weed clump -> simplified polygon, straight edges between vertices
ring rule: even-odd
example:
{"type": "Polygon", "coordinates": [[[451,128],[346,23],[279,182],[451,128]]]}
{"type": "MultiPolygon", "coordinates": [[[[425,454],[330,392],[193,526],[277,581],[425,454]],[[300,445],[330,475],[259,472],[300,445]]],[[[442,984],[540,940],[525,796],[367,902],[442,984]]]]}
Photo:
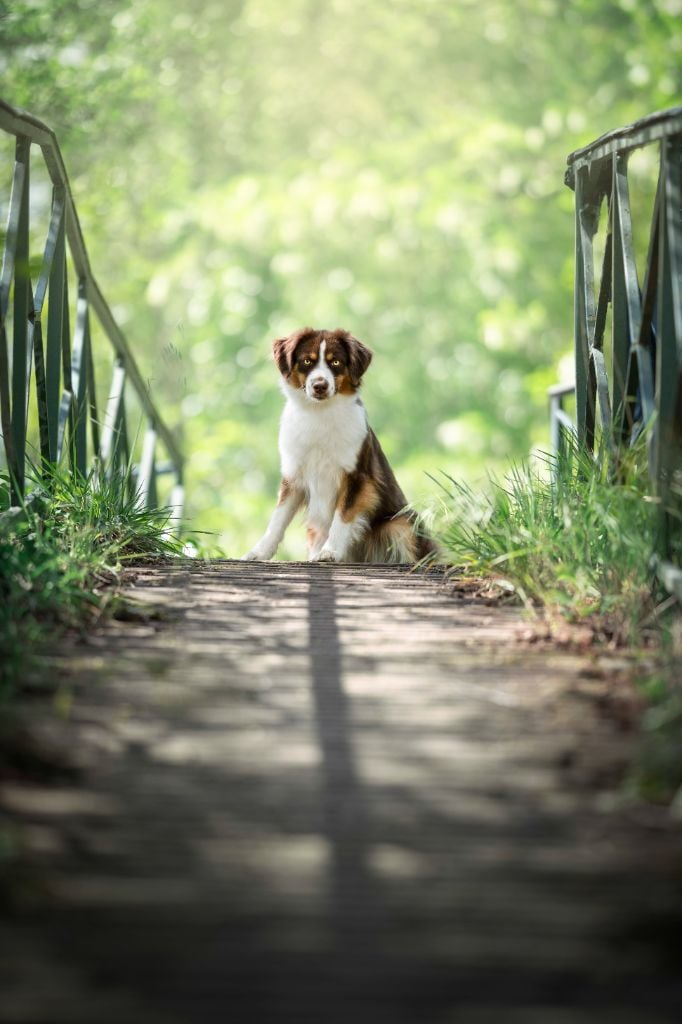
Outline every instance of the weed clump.
{"type": "Polygon", "coordinates": [[[169,509],[142,509],[124,476],[108,479],[93,472],[84,478],[50,466],[39,475],[34,471],[31,495],[20,508],[9,510],[9,487],[6,480],[1,482],[0,497],[5,510],[0,519],[0,648],[2,652],[0,696],[7,696],[21,681],[38,646],[63,628],[85,626],[102,613],[124,566],[135,560],[180,553],[180,544],[169,532],[169,509]]]}

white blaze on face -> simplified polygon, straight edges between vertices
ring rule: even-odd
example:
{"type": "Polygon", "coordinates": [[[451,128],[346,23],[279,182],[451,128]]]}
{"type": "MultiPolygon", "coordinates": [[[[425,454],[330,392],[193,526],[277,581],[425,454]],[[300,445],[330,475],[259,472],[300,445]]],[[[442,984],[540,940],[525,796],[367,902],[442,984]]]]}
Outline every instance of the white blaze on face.
{"type": "Polygon", "coordinates": [[[322,341],[320,347],[318,360],[314,367],[308,375],[305,386],[306,393],[308,397],[314,400],[319,400],[323,398],[329,398],[335,394],[335,379],[333,374],[326,362],[325,356],[326,346],[326,341],[322,341]],[[326,391],[320,394],[319,386],[322,381],[326,382],[328,386],[326,391]],[[315,387],[316,383],[318,386],[318,393],[316,393],[315,387]]]}

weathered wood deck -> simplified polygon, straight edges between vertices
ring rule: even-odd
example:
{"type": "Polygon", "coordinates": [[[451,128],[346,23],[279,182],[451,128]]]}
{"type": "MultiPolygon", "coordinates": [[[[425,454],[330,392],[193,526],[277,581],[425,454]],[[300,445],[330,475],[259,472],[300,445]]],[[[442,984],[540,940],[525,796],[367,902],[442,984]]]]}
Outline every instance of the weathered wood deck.
{"type": "Polygon", "coordinates": [[[374,1024],[678,1022],[681,1015],[682,840],[660,814],[618,808],[611,795],[634,742],[621,717],[607,710],[609,685],[591,658],[518,644],[519,612],[487,606],[444,582],[399,568],[218,562],[141,571],[133,592],[164,610],[160,619],[112,623],[84,644],[62,648],[54,669],[75,690],[71,711],[59,734],[78,773],[58,780],[5,779],[0,800],[19,850],[11,912],[1,924],[0,1020],[4,1022],[179,1022],[374,1024]]]}

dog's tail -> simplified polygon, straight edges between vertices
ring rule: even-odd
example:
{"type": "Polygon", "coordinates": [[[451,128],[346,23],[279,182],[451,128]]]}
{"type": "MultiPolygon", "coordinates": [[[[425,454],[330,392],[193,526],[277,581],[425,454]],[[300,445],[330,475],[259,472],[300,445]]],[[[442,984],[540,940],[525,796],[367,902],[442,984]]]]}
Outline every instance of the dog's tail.
{"type": "Polygon", "coordinates": [[[420,529],[417,513],[409,509],[371,528],[362,540],[361,560],[368,563],[381,564],[401,564],[432,560],[438,555],[438,549],[434,541],[420,529]]]}

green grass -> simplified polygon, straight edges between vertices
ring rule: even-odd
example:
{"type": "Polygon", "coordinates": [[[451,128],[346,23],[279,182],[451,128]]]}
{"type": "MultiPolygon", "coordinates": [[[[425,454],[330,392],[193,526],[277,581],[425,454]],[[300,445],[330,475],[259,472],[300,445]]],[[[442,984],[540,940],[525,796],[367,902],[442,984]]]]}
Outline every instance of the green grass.
{"type": "MultiPolygon", "coordinates": [[[[440,483],[445,495],[440,519],[439,540],[449,562],[473,574],[492,578],[517,593],[526,606],[546,618],[551,627],[562,620],[591,626],[593,638],[626,647],[633,653],[633,678],[649,706],[642,719],[642,756],[634,771],[639,793],[651,799],[682,801],[682,623],[678,601],[662,590],[650,565],[659,540],[660,505],[650,492],[644,443],[622,456],[617,478],[612,478],[604,452],[595,458],[574,446],[561,458],[547,455],[535,462],[514,467],[504,481],[491,480],[488,490],[481,494],[445,475],[440,483]],[[646,649],[649,668],[637,669],[637,655],[646,649]]],[[[682,552],[682,529],[672,556],[679,565],[682,552]]]]}
{"type": "Polygon", "coordinates": [[[642,450],[633,451],[622,461],[617,480],[611,480],[605,456],[595,459],[575,447],[560,459],[546,455],[536,462],[513,467],[504,481],[491,480],[489,490],[480,494],[446,476],[441,484],[446,494],[440,528],[440,542],[453,564],[464,566],[473,573],[492,576],[512,587],[525,603],[576,622],[590,617],[608,634],[623,642],[638,640],[643,626],[655,619],[659,602],[650,561],[658,542],[659,504],[650,492],[642,450]]]}
{"type": "Polygon", "coordinates": [[[655,802],[673,802],[677,816],[682,815],[682,620],[678,617],[666,635],[656,668],[637,681],[648,703],[642,719],[642,738],[640,755],[632,773],[631,782],[638,793],[655,802]]]}
{"type": "MultiPolygon", "coordinates": [[[[178,553],[180,544],[168,534],[168,509],[145,510],[137,508],[124,479],[100,480],[92,474],[86,478],[76,477],[55,468],[47,476],[35,474],[27,489],[32,495],[18,515],[5,514],[0,520],[0,648],[2,652],[0,699],[9,696],[28,676],[36,651],[66,627],[84,628],[103,613],[112,600],[122,568],[131,561],[178,553]]],[[[6,511],[10,500],[7,479],[0,481],[0,502],[6,511]]]]}

